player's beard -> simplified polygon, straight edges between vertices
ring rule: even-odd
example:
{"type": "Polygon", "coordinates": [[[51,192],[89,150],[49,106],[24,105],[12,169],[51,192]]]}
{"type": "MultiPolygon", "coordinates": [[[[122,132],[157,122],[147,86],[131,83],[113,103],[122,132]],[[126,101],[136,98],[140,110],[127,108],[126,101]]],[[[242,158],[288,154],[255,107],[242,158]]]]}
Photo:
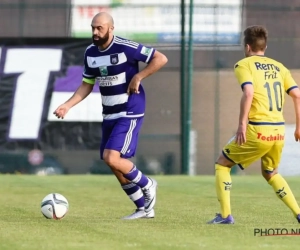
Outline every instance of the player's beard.
{"type": "Polygon", "coordinates": [[[97,46],[101,46],[105,44],[109,39],[109,29],[106,34],[105,33],[104,37],[99,37],[98,35],[98,40],[95,40],[93,35],[93,38],[92,36],[93,42],[93,44],[97,46]]]}

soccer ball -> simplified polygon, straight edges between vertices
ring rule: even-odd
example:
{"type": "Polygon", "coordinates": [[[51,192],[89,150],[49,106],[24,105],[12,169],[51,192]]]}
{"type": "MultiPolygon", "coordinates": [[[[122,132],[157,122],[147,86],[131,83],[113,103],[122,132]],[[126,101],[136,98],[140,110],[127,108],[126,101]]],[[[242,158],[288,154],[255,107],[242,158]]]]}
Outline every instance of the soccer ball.
{"type": "Polygon", "coordinates": [[[42,200],[41,205],[41,211],[44,216],[48,219],[53,219],[58,220],[63,218],[67,213],[69,208],[69,204],[67,199],[62,195],[57,193],[53,193],[49,194],[42,200]]]}

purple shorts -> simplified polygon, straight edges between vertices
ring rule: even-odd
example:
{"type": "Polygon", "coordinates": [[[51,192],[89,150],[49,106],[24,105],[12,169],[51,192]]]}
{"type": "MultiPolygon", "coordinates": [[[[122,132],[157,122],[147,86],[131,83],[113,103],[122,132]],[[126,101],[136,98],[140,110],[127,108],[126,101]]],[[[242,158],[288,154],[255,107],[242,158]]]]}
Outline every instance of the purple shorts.
{"type": "Polygon", "coordinates": [[[140,117],[136,118],[120,118],[112,120],[103,120],[102,127],[102,137],[100,149],[100,155],[103,160],[103,155],[104,149],[108,149],[115,150],[120,152],[122,158],[129,158],[134,156],[136,151],[138,140],[138,135],[142,125],[144,117],[140,117]]]}

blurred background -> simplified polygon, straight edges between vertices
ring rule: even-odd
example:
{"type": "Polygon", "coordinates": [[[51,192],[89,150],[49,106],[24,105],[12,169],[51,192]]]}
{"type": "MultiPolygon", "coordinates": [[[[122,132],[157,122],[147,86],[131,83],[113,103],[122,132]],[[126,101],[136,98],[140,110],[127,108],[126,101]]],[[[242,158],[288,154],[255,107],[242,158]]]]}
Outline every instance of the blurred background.
{"type": "MultiPolygon", "coordinates": [[[[238,115],[241,92],[233,74],[233,65],[243,57],[241,42],[243,30],[248,26],[257,24],[266,26],[269,31],[267,55],[285,64],[291,71],[296,81],[300,80],[300,60],[297,54],[300,48],[300,27],[298,23],[300,15],[300,0],[266,0],[262,1],[246,0],[100,0],[0,0],[0,173],[25,173],[42,175],[55,174],[111,174],[110,170],[99,159],[99,145],[101,138],[101,98],[96,87],[89,97],[71,110],[65,120],[58,121],[53,114],[56,107],[70,97],[81,83],[84,50],[91,42],[91,21],[94,15],[102,11],[110,12],[115,20],[115,34],[154,47],[167,55],[169,62],[163,69],[143,82],[147,95],[147,109],[144,124],[141,132],[137,154],[132,160],[147,174],[174,174],[207,175],[214,174],[214,162],[223,146],[234,134],[237,128],[238,115]]],[[[293,105],[288,98],[285,108],[287,126],[286,143],[280,168],[283,175],[295,175],[300,173],[297,169],[299,149],[293,141],[294,117],[293,105]]],[[[259,161],[247,170],[242,172],[236,168],[232,169],[235,174],[259,174],[259,161]]]]}

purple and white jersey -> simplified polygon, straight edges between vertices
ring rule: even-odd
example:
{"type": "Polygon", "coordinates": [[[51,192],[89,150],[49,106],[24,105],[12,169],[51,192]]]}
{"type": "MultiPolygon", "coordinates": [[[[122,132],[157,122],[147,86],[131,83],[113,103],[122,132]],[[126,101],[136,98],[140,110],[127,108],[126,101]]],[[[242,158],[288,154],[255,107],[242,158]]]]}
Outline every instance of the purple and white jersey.
{"type": "Polygon", "coordinates": [[[127,89],[129,84],[134,75],[139,72],[139,68],[138,61],[148,63],[152,60],[155,50],[152,48],[144,46],[135,42],[115,36],[107,49],[100,51],[97,46],[93,45],[88,46],[85,52],[84,62],[85,68],[83,74],[83,81],[92,84],[99,84],[99,87],[102,98],[103,114],[103,119],[114,119],[122,117],[140,117],[144,116],[145,108],[145,93],[141,84],[139,90],[141,94],[135,94],[127,95],[127,89]]]}

